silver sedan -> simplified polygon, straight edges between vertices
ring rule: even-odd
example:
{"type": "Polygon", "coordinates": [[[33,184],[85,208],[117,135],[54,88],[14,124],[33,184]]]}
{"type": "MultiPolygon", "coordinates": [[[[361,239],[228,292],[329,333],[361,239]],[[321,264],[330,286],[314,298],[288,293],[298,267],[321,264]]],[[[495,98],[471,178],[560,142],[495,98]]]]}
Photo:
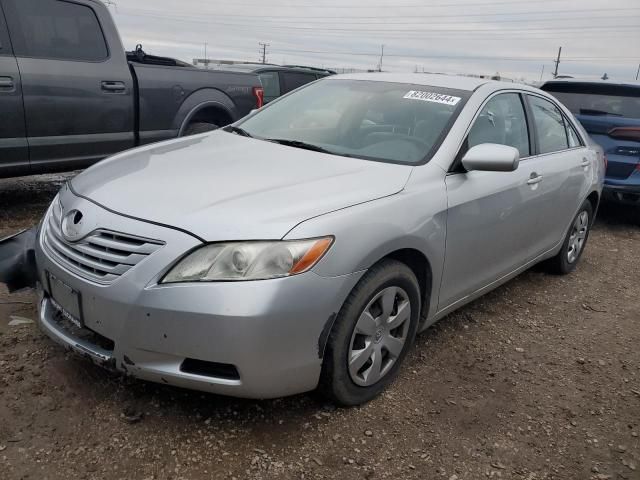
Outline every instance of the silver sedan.
{"type": "Polygon", "coordinates": [[[371,400],[393,381],[418,331],[542,261],[555,273],[571,273],[582,255],[600,199],[604,173],[604,159],[571,113],[554,98],[532,87],[476,79],[435,75],[375,74],[329,77],[292,92],[233,125],[219,131],[138,148],[106,159],[67,183],[51,205],[40,228],[36,253],[41,290],[39,325],[51,338],[96,362],[143,379],[234,396],[265,398],[289,395],[318,388],[335,402],[350,406],[371,400]]]}

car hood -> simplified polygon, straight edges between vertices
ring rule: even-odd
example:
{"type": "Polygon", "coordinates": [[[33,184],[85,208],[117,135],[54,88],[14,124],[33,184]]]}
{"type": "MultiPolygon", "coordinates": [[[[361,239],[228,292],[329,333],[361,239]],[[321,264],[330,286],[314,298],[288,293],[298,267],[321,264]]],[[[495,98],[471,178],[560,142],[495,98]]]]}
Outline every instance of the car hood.
{"type": "Polygon", "coordinates": [[[320,153],[249,138],[222,131],[218,131],[140,148],[114,156],[92,167],[72,180],[71,187],[75,193],[118,213],[186,230],[208,241],[244,239],[279,239],[300,222],[315,216],[397,193],[403,189],[412,170],[409,166],[370,161],[320,153]]]}

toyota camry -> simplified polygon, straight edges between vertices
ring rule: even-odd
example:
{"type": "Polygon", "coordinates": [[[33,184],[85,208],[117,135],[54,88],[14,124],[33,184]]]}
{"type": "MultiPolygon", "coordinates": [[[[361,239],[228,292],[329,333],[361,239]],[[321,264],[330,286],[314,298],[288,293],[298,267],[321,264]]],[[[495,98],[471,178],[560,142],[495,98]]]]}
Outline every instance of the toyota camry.
{"type": "Polygon", "coordinates": [[[40,227],[36,249],[39,283],[39,325],[52,339],[100,364],[142,379],[233,396],[268,399],[318,389],[338,404],[353,405],[371,400],[394,380],[417,334],[455,310],[538,263],[561,275],[573,271],[584,250],[602,192],[605,162],[573,115],[553,97],[533,87],[456,76],[403,74],[366,74],[330,77],[302,87],[222,130],[146,146],[113,156],[67,182],[51,205],[40,227]]]}

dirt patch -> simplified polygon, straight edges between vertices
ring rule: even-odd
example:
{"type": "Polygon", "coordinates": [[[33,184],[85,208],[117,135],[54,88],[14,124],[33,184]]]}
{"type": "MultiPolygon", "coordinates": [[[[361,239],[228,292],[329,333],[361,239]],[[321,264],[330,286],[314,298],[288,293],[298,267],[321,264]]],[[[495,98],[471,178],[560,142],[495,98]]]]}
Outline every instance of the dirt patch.
{"type": "MultiPolygon", "coordinates": [[[[67,353],[40,334],[32,323],[9,327],[10,316],[35,319],[34,295],[30,292],[10,296],[0,289],[0,478],[85,479],[306,478],[525,479],[640,479],[640,252],[640,228],[636,210],[606,204],[577,272],[567,277],[550,276],[534,269],[445,319],[419,337],[397,382],[383,396],[360,408],[336,409],[313,394],[271,401],[247,401],[182,390],[118,377],[67,353]]],[[[0,237],[35,223],[65,177],[0,180],[0,237]]]]}

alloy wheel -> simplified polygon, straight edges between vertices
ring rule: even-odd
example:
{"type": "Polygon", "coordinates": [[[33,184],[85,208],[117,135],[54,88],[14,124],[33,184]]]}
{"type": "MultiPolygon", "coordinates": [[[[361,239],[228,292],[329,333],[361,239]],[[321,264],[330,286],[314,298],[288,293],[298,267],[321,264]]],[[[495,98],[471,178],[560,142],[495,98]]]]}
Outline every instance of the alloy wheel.
{"type": "Polygon", "coordinates": [[[587,235],[589,227],[589,215],[587,211],[582,211],[576,218],[573,225],[569,239],[567,253],[567,259],[570,264],[575,262],[579,256],[583,248],[587,235]]]}

